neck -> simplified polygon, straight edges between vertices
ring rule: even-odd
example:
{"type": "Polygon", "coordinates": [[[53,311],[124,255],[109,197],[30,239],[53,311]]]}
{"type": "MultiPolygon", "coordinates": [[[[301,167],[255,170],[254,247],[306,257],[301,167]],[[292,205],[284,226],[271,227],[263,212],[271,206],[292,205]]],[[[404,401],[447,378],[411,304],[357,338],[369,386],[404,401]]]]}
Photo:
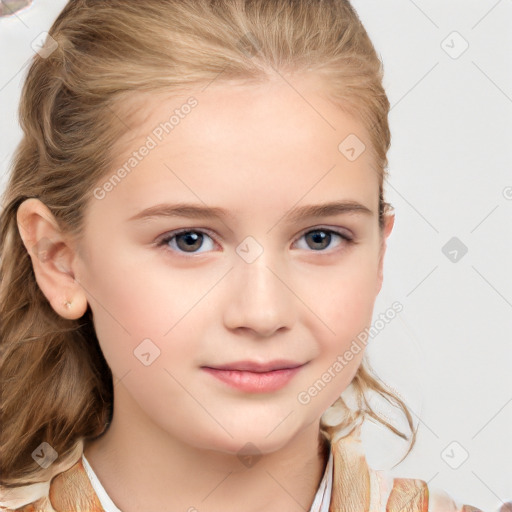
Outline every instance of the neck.
{"type": "Polygon", "coordinates": [[[254,459],[240,457],[236,454],[199,447],[178,439],[151,422],[132,400],[119,382],[117,387],[112,421],[104,435],[85,444],[84,453],[109,496],[123,512],[130,512],[138,510],[181,510],[193,512],[231,512],[243,510],[249,512],[261,510],[268,512],[280,511],[299,512],[309,511],[326,467],[330,447],[319,431],[319,422],[313,422],[295,435],[286,445],[275,451],[257,455],[254,459]]]}

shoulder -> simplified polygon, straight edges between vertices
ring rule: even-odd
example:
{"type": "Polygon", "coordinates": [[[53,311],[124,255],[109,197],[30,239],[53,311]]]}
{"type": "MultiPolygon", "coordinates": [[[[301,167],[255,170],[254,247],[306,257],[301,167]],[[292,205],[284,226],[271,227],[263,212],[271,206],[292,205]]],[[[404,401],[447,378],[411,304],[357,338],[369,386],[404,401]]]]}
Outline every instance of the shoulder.
{"type": "Polygon", "coordinates": [[[394,477],[387,472],[370,469],[372,475],[372,479],[378,489],[377,493],[380,498],[380,504],[374,509],[379,511],[379,505],[384,511],[421,512],[482,512],[480,509],[471,505],[458,502],[444,490],[436,487],[429,486],[424,480],[411,478],[400,478],[394,477]]]}
{"type": "Polygon", "coordinates": [[[81,457],[71,468],[55,476],[51,481],[48,494],[36,501],[28,504],[20,508],[12,509],[7,509],[8,512],[12,510],[16,512],[67,512],[73,510],[82,510],[90,512],[104,512],[99,499],[94,490],[85,469],[81,457]]]}
{"type": "Polygon", "coordinates": [[[377,470],[368,465],[358,429],[353,429],[351,433],[342,437],[334,437],[331,443],[331,447],[333,454],[333,470],[331,504],[330,511],[336,512],[340,511],[397,512],[482,512],[478,507],[458,502],[442,489],[429,486],[426,482],[420,479],[395,477],[387,470],[377,470]]]}

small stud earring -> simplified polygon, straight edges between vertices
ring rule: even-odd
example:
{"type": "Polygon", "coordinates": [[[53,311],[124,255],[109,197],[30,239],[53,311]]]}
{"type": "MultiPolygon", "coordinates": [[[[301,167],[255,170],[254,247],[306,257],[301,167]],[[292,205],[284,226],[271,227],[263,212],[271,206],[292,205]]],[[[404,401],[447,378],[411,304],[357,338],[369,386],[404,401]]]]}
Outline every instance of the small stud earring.
{"type": "Polygon", "coordinates": [[[64,304],[68,310],[69,309],[71,308],[71,302],[70,302],[66,300],[66,302],[64,304]]]}

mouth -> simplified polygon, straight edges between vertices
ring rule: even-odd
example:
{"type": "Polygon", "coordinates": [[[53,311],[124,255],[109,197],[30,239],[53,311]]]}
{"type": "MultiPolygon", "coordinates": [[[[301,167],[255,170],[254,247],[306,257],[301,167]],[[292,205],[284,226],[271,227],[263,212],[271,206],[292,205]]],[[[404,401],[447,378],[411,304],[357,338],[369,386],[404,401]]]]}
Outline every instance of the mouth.
{"type": "Polygon", "coordinates": [[[307,363],[300,363],[289,361],[280,360],[267,363],[260,363],[249,361],[241,361],[213,367],[206,366],[202,366],[201,369],[218,380],[229,386],[248,393],[266,393],[279,390],[288,384],[290,381],[307,363]]]}
{"type": "Polygon", "coordinates": [[[203,366],[203,368],[210,368],[216,370],[239,371],[243,371],[257,373],[264,373],[273,371],[293,369],[304,365],[304,363],[296,362],[288,360],[276,360],[265,363],[262,363],[254,361],[239,361],[221,365],[209,366],[203,366]]]}

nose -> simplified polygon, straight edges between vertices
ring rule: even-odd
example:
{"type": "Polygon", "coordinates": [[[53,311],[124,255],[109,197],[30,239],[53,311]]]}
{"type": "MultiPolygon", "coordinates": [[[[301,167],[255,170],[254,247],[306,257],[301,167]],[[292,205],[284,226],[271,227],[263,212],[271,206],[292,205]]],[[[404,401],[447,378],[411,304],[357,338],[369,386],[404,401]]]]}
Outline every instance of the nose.
{"type": "Polygon", "coordinates": [[[236,261],[234,267],[227,277],[227,287],[226,302],[224,310],[224,321],[226,328],[233,330],[250,330],[259,337],[270,337],[277,331],[291,328],[297,314],[296,303],[297,299],[288,282],[288,273],[279,265],[276,269],[275,259],[271,258],[270,251],[264,251],[254,262],[248,263],[241,258],[236,261]]]}

